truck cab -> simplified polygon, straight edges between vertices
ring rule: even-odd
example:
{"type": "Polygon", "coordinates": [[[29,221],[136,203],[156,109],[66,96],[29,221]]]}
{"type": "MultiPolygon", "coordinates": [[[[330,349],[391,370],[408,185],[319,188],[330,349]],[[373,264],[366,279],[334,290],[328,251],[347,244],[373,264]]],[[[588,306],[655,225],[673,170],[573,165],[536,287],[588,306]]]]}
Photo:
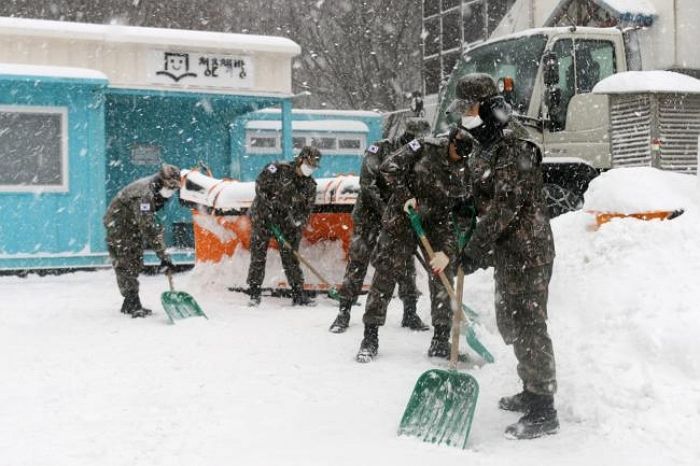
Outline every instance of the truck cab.
{"type": "Polygon", "coordinates": [[[611,158],[608,103],[606,95],[591,94],[591,90],[601,80],[615,73],[627,70],[627,57],[623,33],[616,28],[554,27],[528,30],[489,41],[467,49],[440,95],[434,126],[436,133],[444,132],[449,125],[446,108],[454,98],[456,83],[464,75],[475,72],[487,73],[494,78],[507,101],[512,105],[516,119],[528,129],[531,138],[542,145],[545,157],[544,174],[549,196],[557,197],[562,204],[552,210],[555,214],[576,208],[590,180],[602,170],[610,168],[611,158]]]}

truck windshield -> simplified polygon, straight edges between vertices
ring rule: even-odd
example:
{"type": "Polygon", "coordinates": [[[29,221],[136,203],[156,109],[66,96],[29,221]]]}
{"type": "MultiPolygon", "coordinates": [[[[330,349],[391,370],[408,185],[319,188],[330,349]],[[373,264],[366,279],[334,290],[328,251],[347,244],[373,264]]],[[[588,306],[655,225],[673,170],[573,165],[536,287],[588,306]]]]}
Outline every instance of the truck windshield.
{"type": "Polygon", "coordinates": [[[547,35],[532,35],[484,45],[467,51],[456,69],[452,74],[439,104],[435,127],[436,133],[442,133],[448,130],[445,111],[454,98],[456,84],[460,77],[470,73],[478,72],[490,74],[495,80],[504,77],[511,77],[514,81],[514,111],[521,114],[527,114],[529,107],[531,96],[542,55],[547,42],[547,35]]]}

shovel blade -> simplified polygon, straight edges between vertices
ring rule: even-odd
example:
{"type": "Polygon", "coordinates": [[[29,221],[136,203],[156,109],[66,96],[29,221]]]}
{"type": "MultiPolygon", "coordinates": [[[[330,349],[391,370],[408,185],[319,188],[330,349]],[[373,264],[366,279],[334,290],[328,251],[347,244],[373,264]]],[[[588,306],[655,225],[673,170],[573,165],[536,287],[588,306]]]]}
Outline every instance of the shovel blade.
{"type": "Polygon", "coordinates": [[[468,374],[452,371],[434,369],[423,373],[417,382],[400,423],[398,434],[418,437],[426,442],[457,447],[464,449],[466,447],[478,397],[479,388],[476,380],[468,374]]]}
{"type": "Polygon", "coordinates": [[[198,316],[207,317],[192,296],[185,292],[179,291],[167,291],[162,293],[161,298],[162,305],[172,324],[177,320],[181,320],[186,318],[198,316]]]}

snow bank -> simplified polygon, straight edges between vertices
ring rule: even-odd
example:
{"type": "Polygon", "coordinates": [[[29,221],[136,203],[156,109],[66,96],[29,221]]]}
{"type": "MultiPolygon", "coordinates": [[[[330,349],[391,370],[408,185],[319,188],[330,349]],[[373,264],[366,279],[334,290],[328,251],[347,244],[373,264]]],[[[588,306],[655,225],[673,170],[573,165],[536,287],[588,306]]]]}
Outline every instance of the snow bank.
{"type": "Polygon", "coordinates": [[[610,212],[626,214],[659,211],[672,211],[680,209],[686,209],[697,204],[699,195],[698,188],[698,178],[694,176],[670,172],[648,167],[636,167],[634,168],[620,168],[607,171],[593,180],[584,196],[584,204],[583,209],[600,212],[610,212]]]}

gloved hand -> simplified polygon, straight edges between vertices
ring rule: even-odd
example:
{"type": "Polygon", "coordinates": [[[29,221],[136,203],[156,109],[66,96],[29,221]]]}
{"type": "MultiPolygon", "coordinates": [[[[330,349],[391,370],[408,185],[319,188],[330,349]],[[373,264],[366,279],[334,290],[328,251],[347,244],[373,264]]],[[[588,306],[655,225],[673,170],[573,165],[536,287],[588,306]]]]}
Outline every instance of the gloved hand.
{"type": "Polygon", "coordinates": [[[449,263],[449,258],[443,251],[438,251],[430,261],[430,265],[434,273],[439,274],[441,271],[442,273],[449,263]]]}
{"type": "Polygon", "coordinates": [[[158,269],[159,274],[160,273],[173,273],[175,268],[174,264],[171,262],[170,258],[166,258],[162,259],[158,269]]]}
{"type": "Polygon", "coordinates": [[[449,142],[454,145],[458,155],[463,158],[467,157],[472,152],[474,147],[473,138],[463,127],[455,127],[450,130],[448,138],[449,142]]]}
{"type": "Polygon", "coordinates": [[[418,204],[416,198],[410,198],[404,203],[403,208],[404,212],[408,213],[409,211],[409,207],[413,209],[414,211],[417,210],[417,206],[418,204]]]}

